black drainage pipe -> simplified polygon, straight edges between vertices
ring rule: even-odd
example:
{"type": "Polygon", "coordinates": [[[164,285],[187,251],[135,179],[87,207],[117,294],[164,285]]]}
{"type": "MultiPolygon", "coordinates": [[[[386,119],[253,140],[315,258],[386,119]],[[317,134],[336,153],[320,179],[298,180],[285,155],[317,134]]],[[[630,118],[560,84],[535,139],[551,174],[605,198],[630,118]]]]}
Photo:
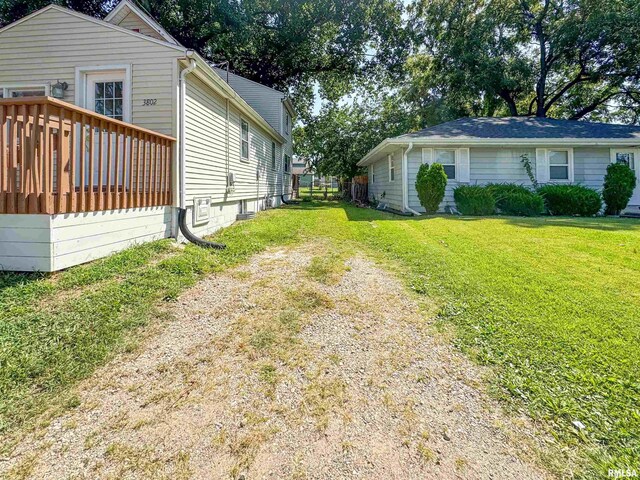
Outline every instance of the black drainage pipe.
{"type": "Polygon", "coordinates": [[[301,202],[293,201],[289,201],[285,200],[285,196],[283,193],[281,196],[281,201],[286,205],[299,205],[300,203],[301,202]]]}
{"type": "Polygon", "coordinates": [[[214,242],[210,242],[202,239],[193,234],[188,228],[186,221],[186,209],[180,208],[179,210],[178,221],[180,230],[184,236],[188,241],[201,247],[217,249],[221,250],[226,248],[226,245],[224,244],[214,242]]]}

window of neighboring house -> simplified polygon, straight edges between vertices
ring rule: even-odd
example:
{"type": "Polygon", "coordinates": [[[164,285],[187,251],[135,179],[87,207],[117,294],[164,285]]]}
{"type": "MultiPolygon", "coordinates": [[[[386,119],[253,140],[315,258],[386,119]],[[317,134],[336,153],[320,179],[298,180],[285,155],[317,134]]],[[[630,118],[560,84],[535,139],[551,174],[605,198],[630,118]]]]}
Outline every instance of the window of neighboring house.
{"type": "Polygon", "coordinates": [[[272,142],[271,157],[271,165],[272,169],[276,170],[276,146],[275,142],[272,142]]]}
{"type": "Polygon", "coordinates": [[[285,113],[285,133],[288,134],[289,134],[290,122],[290,117],[288,113],[285,113]]]}
{"type": "Polygon", "coordinates": [[[39,86],[9,87],[0,87],[0,98],[15,98],[37,96],[43,96],[47,95],[47,87],[43,85],[39,86]]]}
{"type": "Polygon", "coordinates": [[[569,162],[569,152],[566,150],[548,150],[549,172],[549,179],[559,181],[568,181],[570,178],[569,171],[570,167],[569,162]]]}
{"type": "Polygon", "coordinates": [[[249,158],[249,124],[245,120],[241,120],[241,158],[248,160],[249,158]]]}
{"type": "Polygon", "coordinates": [[[455,149],[434,149],[434,163],[440,163],[443,167],[445,172],[449,180],[455,180],[456,175],[455,149]]]}
{"type": "Polygon", "coordinates": [[[95,112],[117,120],[123,120],[124,110],[124,81],[107,81],[103,82],[97,81],[94,85],[94,110],[95,112]]]}
{"type": "Polygon", "coordinates": [[[635,157],[635,153],[631,151],[615,151],[615,163],[622,163],[628,165],[630,169],[635,171],[636,160],[635,157]]]}
{"type": "Polygon", "coordinates": [[[390,155],[388,156],[389,170],[389,181],[395,181],[395,159],[390,155]]]}
{"type": "Polygon", "coordinates": [[[289,155],[285,154],[284,157],[284,170],[286,173],[290,172],[290,169],[291,159],[289,155]]]}

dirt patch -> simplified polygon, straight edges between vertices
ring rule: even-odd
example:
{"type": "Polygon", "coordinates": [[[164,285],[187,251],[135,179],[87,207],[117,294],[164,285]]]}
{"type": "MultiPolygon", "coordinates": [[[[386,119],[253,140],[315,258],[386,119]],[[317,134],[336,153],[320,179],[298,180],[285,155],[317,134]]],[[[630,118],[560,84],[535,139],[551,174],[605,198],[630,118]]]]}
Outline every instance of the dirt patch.
{"type": "Polygon", "coordinates": [[[147,340],[137,352],[111,362],[78,388],[79,406],[24,439],[9,458],[0,463],[0,476],[19,478],[203,478],[322,478],[414,479],[433,478],[545,478],[549,477],[530,462],[529,445],[536,442],[525,420],[508,418],[480,389],[482,371],[434,336],[429,326],[429,305],[419,305],[394,277],[360,256],[352,257],[329,246],[313,244],[292,250],[273,250],[253,258],[249,264],[205,280],[180,297],[170,312],[173,318],[160,333],[147,340]]]}

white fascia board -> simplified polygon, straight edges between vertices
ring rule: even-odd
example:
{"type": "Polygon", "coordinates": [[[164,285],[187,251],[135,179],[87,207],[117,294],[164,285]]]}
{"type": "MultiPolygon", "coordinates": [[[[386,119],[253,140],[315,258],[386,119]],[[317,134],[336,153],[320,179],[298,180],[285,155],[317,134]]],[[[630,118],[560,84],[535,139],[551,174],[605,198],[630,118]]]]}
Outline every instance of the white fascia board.
{"type": "Polygon", "coordinates": [[[241,112],[244,115],[252,120],[264,129],[276,140],[283,145],[286,143],[286,139],[279,133],[230,86],[219,75],[197,52],[191,51],[187,56],[196,60],[198,69],[193,73],[202,72],[205,77],[205,82],[215,90],[225,97],[230,99],[241,112]]]}
{"type": "MultiPolygon", "coordinates": [[[[449,145],[454,146],[458,145],[463,146],[499,146],[503,145],[516,146],[581,146],[640,145],[640,138],[625,139],[615,138],[511,138],[485,139],[434,138],[427,138],[413,137],[406,140],[402,140],[403,145],[412,142],[417,146],[449,145]]],[[[390,139],[395,142],[402,141],[399,139],[390,139]]]]}

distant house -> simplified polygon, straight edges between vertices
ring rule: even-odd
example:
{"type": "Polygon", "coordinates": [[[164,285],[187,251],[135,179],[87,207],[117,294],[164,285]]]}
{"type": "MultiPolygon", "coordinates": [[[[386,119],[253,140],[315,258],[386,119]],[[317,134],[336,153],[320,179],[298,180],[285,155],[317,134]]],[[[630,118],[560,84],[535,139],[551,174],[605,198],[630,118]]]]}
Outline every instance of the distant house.
{"type": "MultiPolygon", "coordinates": [[[[464,118],[441,124],[412,133],[386,139],[367,154],[357,165],[368,168],[369,194],[392,208],[406,212],[419,213],[424,211],[419,202],[415,187],[416,175],[421,164],[442,163],[449,180],[441,210],[453,205],[453,190],[456,185],[512,182],[527,185],[531,183],[522,161],[523,155],[531,161],[536,181],[540,184],[555,183],[577,183],[601,190],[607,166],[612,162],[626,162],[638,175],[640,158],[640,127],[600,123],[525,117],[480,118],[464,118]]],[[[640,185],[636,188],[627,210],[638,212],[640,207],[640,185]]]]}
{"type": "Polygon", "coordinates": [[[182,238],[178,226],[178,211],[186,210],[186,224],[197,236],[206,234],[235,222],[237,215],[279,205],[281,195],[290,193],[293,107],[285,95],[232,74],[230,84],[198,54],[182,45],[130,0],[122,0],[103,21],[53,4],[0,29],[0,269],[53,271],[98,258],[134,244],[166,237],[182,238]]]}

